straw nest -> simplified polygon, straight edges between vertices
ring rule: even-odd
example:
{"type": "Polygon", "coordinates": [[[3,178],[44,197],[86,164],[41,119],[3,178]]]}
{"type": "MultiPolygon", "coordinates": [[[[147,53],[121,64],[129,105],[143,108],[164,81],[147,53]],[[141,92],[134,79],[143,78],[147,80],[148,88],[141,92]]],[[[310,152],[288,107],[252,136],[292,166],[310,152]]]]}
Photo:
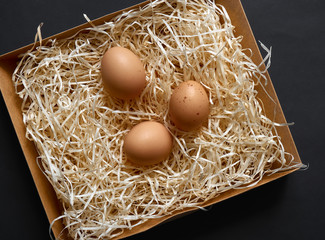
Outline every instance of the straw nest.
{"type": "MultiPolygon", "coordinates": [[[[257,65],[252,62],[249,50],[242,49],[241,43],[242,37],[234,37],[234,27],[224,7],[205,0],[177,1],[157,0],[139,8],[124,12],[105,24],[84,29],[71,38],[58,40],[53,39],[24,55],[12,77],[18,94],[23,100],[22,110],[27,132],[26,137],[35,143],[39,153],[38,162],[54,189],[63,207],[62,217],[71,236],[75,239],[99,239],[116,237],[124,231],[151,219],[171,214],[176,210],[195,207],[227,190],[252,186],[258,182],[264,175],[291,168],[293,159],[284,149],[275,128],[275,123],[266,117],[261,104],[256,97],[255,84],[265,84],[266,77],[257,65]],[[147,86],[139,98],[132,100],[120,100],[109,96],[103,89],[100,68],[101,58],[107,49],[114,46],[121,46],[129,49],[139,56],[146,70],[147,86]],[[146,120],[155,120],[164,124],[174,137],[174,145],[170,157],[162,163],[147,167],[136,167],[128,163],[122,150],[123,138],[134,125],[146,120]],[[209,120],[199,131],[185,132],[176,129],[170,121],[168,114],[168,103],[173,89],[186,79],[200,82],[208,92],[211,108],[209,120]]],[[[269,51],[265,61],[271,56],[269,51]]]]}

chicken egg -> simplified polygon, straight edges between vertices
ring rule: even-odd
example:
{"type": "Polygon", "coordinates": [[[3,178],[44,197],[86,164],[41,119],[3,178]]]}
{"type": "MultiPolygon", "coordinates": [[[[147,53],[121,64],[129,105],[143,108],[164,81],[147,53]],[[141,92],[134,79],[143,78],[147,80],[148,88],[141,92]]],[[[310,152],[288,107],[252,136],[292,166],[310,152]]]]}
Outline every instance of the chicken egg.
{"type": "Polygon", "coordinates": [[[103,82],[104,87],[111,96],[116,97],[122,99],[131,99],[139,96],[145,87],[146,83],[146,76],[144,67],[140,59],[131,51],[125,48],[121,47],[112,47],[106,51],[102,58],[101,63],[101,74],[103,82]]]}
{"type": "Polygon", "coordinates": [[[124,142],[123,149],[129,161],[137,165],[145,166],[159,163],[164,160],[167,159],[172,149],[172,144],[173,140],[171,135],[167,129],[163,124],[153,121],[146,121],[140,123],[133,127],[125,137],[124,142]]]}
{"type": "Polygon", "coordinates": [[[170,118],[177,128],[185,131],[189,131],[194,130],[201,126],[203,122],[207,120],[210,112],[210,106],[208,96],[205,90],[201,84],[193,80],[189,80],[181,83],[173,92],[170,100],[169,107],[169,112],[170,118]]]}

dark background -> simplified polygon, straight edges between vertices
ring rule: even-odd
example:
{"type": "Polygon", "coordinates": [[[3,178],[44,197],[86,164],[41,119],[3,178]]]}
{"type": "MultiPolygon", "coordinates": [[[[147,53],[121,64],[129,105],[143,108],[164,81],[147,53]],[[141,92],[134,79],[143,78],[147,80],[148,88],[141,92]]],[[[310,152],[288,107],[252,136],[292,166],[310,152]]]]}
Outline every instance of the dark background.
{"type": "MultiPolygon", "coordinates": [[[[296,172],[288,176],[213,206],[207,211],[200,211],[135,236],[129,239],[218,239],[280,239],[324,239],[325,216],[325,173],[325,161],[323,152],[325,148],[324,105],[325,81],[324,76],[325,36],[324,19],[325,1],[321,0],[241,0],[256,38],[268,46],[273,46],[272,63],[269,72],[288,122],[296,122],[290,128],[303,163],[310,165],[308,170],[296,172]]],[[[49,224],[23,155],[2,97],[0,99],[0,214],[0,239],[21,239],[28,240],[49,239],[49,224]]],[[[142,1],[130,0],[119,1],[97,0],[61,0],[57,1],[43,0],[26,1],[21,0],[0,1],[0,37],[0,55],[33,42],[37,26],[43,21],[42,36],[46,37],[86,22],[82,14],[86,13],[91,20],[109,13],[132,5],[142,1]]]]}

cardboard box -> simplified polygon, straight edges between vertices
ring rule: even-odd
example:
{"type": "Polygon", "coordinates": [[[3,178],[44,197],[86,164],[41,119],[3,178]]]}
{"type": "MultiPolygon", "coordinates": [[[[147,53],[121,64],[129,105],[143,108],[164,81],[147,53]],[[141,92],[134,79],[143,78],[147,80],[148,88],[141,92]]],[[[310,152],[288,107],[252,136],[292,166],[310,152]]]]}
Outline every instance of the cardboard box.
{"type": "MultiPolygon", "coordinates": [[[[21,105],[21,101],[15,92],[11,77],[18,60],[18,55],[28,51],[34,44],[29,45],[21,48],[1,56],[0,57],[0,88],[24,154],[39,194],[50,223],[55,219],[60,216],[61,208],[52,187],[40,170],[36,162],[37,151],[33,143],[25,138],[25,127],[22,120],[21,105]]],[[[258,65],[262,60],[262,58],[241,4],[240,0],[230,0],[226,1],[216,0],[216,2],[221,4],[226,8],[236,30],[235,34],[243,36],[242,47],[251,49],[253,53],[253,61],[258,65]]],[[[280,105],[268,73],[265,73],[269,83],[266,87],[268,93],[276,103],[276,116],[273,116],[274,112],[273,102],[269,99],[263,91],[257,86],[258,96],[264,103],[266,115],[271,119],[275,119],[276,122],[286,122],[280,105]]],[[[166,220],[195,209],[185,209],[170,216],[150,220],[143,224],[135,227],[131,230],[125,231],[119,238],[129,236],[146,230],[157,225],[166,220]]],[[[289,129],[287,126],[286,126],[278,128],[278,132],[281,137],[285,150],[293,155],[297,162],[301,162],[289,129]]],[[[207,206],[221,201],[242,193],[252,188],[238,190],[231,190],[221,194],[218,198],[206,202],[201,206],[207,206]]],[[[49,38],[65,38],[72,35],[81,29],[90,26],[88,22],[84,24],[55,35],[49,38]]],[[[296,170],[296,169],[288,171],[274,174],[270,176],[265,176],[255,187],[259,186],[284,176],[296,170]]],[[[101,24],[122,12],[122,10],[117,12],[107,15],[93,21],[93,23],[97,25],[101,24]]],[[[63,228],[63,224],[60,221],[56,221],[52,228],[54,235],[57,236],[63,228]]],[[[128,10],[132,8],[147,4],[149,1],[139,4],[123,10],[128,10]]]]}

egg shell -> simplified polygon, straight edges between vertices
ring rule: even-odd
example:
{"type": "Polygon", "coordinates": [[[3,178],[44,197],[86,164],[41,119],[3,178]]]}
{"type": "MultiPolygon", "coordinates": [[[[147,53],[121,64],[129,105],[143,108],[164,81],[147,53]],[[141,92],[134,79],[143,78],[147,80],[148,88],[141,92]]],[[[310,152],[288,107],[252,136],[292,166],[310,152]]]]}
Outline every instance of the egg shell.
{"type": "Polygon", "coordinates": [[[111,96],[116,97],[122,99],[131,99],[136,97],[140,95],[146,85],[146,76],[144,67],[140,59],[131,51],[125,48],[121,47],[114,47],[107,50],[103,56],[101,62],[101,74],[103,82],[104,87],[111,96]]]}
{"type": "Polygon", "coordinates": [[[171,120],[175,125],[175,126],[181,130],[188,131],[194,130],[198,128],[208,119],[210,111],[210,107],[209,100],[208,96],[205,90],[201,84],[193,80],[189,80],[181,83],[173,92],[170,100],[169,109],[169,113],[171,120]]]}
{"type": "Polygon", "coordinates": [[[145,166],[159,163],[164,160],[168,158],[169,154],[171,153],[173,140],[171,135],[168,130],[163,124],[153,121],[146,121],[138,124],[131,129],[129,133],[125,136],[123,148],[128,160],[133,163],[137,165],[141,165],[145,166]]]}

